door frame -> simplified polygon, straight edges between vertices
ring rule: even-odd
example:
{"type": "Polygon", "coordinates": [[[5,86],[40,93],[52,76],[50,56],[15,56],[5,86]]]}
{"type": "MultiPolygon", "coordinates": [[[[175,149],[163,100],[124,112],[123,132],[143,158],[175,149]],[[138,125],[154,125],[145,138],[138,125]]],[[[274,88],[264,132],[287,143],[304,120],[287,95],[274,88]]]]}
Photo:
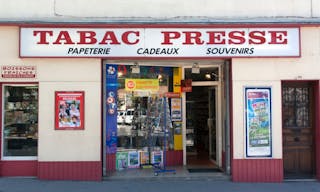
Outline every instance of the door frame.
{"type": "MultiPolygon", "coordinates": [[[[200,66],[200,71],[202,67],[203,68],[218,67],[219,69],[219,81],[202,81],[192,82],[192,87],[195,86],[209,86],[214,88],[216,96],[215,99],[216,104],[215,108],[216,112],[216,124],[215,122],[216,130],[216,164],[219,168],[223,166],[222,159],[222,155],[223,139],[224,141],[222,126],[223,128],[222,113],[223,115],[222,105],[223,101],[222,92],[222,85],[221,81],[223,80],[222,76],[221,67],[220,65],[206,65],[204,66],[200,66]]],[[[187,165],[186,141],[186,92],[182,93],[182,100],[183,106],[182,104],[183,118],[183,125],[182,129],[183,137],[183,165],[187,165]]],[[[187,68],[192,68],[189,66],[187,66],[182,68],[182,77],[185,77],[185,72],[183,71],[187,68]]]]}

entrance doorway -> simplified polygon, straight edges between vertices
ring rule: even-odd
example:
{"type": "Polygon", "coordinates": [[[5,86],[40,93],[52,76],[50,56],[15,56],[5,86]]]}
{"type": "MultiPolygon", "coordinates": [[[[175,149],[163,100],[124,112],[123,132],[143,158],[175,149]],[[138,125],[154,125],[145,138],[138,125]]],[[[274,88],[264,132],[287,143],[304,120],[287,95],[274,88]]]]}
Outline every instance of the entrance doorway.
{"type": "Polygon", "coordinates": [[[310,82],[284,82],[282,85],[282,106],[283,114],[282,118],[283,132],[283,153],[284,173],[284,177],[288,179],[304,179],[313,178],[315,175],[315,120],[314,116],[315,112],[314,106],[314,83],[310,82]]]}
{"type": "Polygon", "coordinates": [[[186,145],[187,163],[188,167],[206,168],[210,168],[215,167],[216,155],[216,127],[215,118],[216,114],[215,109],[215,98],[216,98],[214,86],[192,86],[192,92],[186,93],[186,145]]]}
{"type": "Polygon", "coordinates": [[[199,168],[203,169],[212,168],[222,168],[222,157],[221,157],[224,139],[223,136],[222,113],[223,115],[222,108],[223,98],[221,97],[222,91],[221,93],[222,80],[221,76],[222,72],[222,65],[204,65],[199,68],[201,70],[193,70],[196,65],[191,68],[184,68],[184,75],[185,79],[192,79],[192,91],[185,94],[185,120],[186,146],[185,150],[186,164],[188,169],[199,168]]]}

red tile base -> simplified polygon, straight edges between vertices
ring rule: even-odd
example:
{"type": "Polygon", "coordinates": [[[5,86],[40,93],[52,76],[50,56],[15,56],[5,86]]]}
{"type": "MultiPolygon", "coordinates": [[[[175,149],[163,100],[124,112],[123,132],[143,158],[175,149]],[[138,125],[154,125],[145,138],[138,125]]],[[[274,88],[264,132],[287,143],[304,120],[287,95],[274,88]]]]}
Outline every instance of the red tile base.
{"type": "Polygon", "coordinates": [[[232,164],[232,180],[235,182],[282,182],[283,180],[283,163],[282,159],[233,159],[232,164]]]}
{"type": "Polygon", "coordinates": [[[0,176],[37,176],[38,161],[0,161],[0,176]]]}
{"type": "Polygon", "coordinates": [[[102,163],[99,161],[94,161],[90,162],[39,162],[38,165],[38,179],[55,180],[77,180],[96,181],[100,181],[102,178],[102,163]]]}

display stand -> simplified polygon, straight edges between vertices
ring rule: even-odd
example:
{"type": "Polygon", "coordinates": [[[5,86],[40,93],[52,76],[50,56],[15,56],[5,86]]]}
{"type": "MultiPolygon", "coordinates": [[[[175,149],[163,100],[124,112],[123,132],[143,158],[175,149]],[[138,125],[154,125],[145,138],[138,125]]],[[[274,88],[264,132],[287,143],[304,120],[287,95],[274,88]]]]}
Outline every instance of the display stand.
{"type": "Polygon", "coordinates": [[[159,117],[158,98],[156,97],[149,97],[148,100],[148,104],[147,111],[146,116],[147,114],[146,123],[145,121],[146,125],[147,132],[146,136],[148,157],[148,163],[140,164],[141,168],[151,168],[153,167],[152,158],[152,154],[154,143],[153,145],[153,140],[154,134],[153,134],[155,127],[159,127],[157,125],[159,121],[160,115],[159,117]]]}
{"type": "Polygon", "coordinates": [[[154,168],[154,174],[156,177],[159,173],[170,172],[175,174],[177,172],[174,170],[170,170],[166,168],[166,157],[167,143],[168,135],[170,138],[170,131],[168,130],[172,125],[170,115],[169,105],[167,103],[167,98],[150,97],[148,101],[147,120],[146,118],[147,132],[146,136],[148,155],[149,153],[149,159],[148,163],[142,164],[139,166],[142,168],[154,168]],[[156,146],[158,141],[161,143],[161,139],[163,142],[163,150],[158,146],[156,146]],[[156,154],[161,155],[155,158],[156,154]],[[160,156],[160,161],[159,159],[160,156]]]}
{"type": "Polygon", "coordinates": [[[176,172],[176,170],[172,169],[167,169],[166,166],[166,160],[167,142],[167,135],[171,132],[167,129],[171,127],[168,126],[168,123],[170,126],[171,120],[167,121],[168,116],[170,120],[170,114],[169,107],[167,103],[167,99],[165,96],[162,101],[163,105],[163,124],[162,122],[163,130],[162,128],[163,134],[163,140],[164,144],[163,153],[163,161],[162,166],[160,162],[160,164],[153,164],[154,170],[154,175],[157,176],[158,176],[159,173],[164,173],[169,172],[175,174],[176,172]]]}

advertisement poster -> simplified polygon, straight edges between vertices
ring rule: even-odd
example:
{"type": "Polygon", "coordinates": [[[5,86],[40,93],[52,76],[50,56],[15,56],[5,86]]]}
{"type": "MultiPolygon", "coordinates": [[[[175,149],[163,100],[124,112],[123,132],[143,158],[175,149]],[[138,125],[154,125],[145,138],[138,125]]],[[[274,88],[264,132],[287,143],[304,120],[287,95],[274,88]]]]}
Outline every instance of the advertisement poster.
{"type": "Polygon", "coordinates": [[[272,147],[271,136],[271,88],[245,88],[246,100],[246,153],[247,157],[272,157],[272,152],[271,145],[272,147]]]}
{"type": "Polygon", "coordinates": [[[171,98],[171,120],[174,121],[182,121],[182,113],[181,98],[171,98]]]}
{"type": "Polygon", "coordinates": [[[160,86],[159,84],[159,80],[157,79],[130,79],[126,78],[125,81],[125,90],[128,91],[142,91],[147,90],[152,92],[156,92],[159,91],[160,86]]]}
{"type": "Polygon", "coordinates": [[[187,79],[185,80],[181,80],[181,92],[192,92],[192,79],[187,79]]]}
{"type": "Polygon", "coordinates": [[[117,90],[118,86],[117,77],[117,65],[106,64],[106,68],[107,72],[106,73],[106,96],[105,100],[106,106],[106,150],[107,154],[115,154],[117,151],[117,90]]]}
{"type": "Polygon", "coordinates": [[[138,168],[140,167],[140,163],[139,152],[137,151],[132,151],[128,152],[128,168],[138,168]]]}
{"type": "Polygon", "coordinates": [[[122,170],[127,168],[128,166],[128,152],[117,152],[116,155],[116,169],[118,170],[122,170]]]}
{"type": "Polygon", "coordinates": [[[56,91],[55,94],[55,129],[58,130],[71,130],[84,129],[84,92],[82,91],[68,92],[64,92],[56,91]]]}
{"type": "Polygon", "coordinates": [[[173,123],[174,133],[176,135],[181,135],[182,133],[182,122],[173,122],[172,125],[173,123]]]}

